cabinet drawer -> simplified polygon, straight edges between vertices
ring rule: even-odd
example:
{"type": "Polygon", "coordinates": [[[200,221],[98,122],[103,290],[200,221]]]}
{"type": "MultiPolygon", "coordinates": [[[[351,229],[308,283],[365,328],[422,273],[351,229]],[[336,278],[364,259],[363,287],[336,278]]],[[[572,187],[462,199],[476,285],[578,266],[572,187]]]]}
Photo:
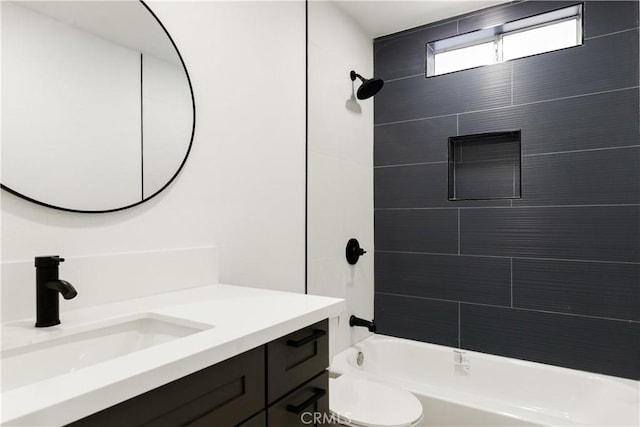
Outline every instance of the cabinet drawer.
{"type": "Polygon", "coordinates": [[[324,371],[323,373],[287,395],[268,408],[267,414],[269,426],[285,427],[312,426],[325,424],[330,419],[329,406],[328,381],[328,372],[324,371]],[[320,422],[314,424],[314,419],[320,422]]]}
{"type": "Polygon", "coordinates": [[[173,427],[181,425],[196,426],[234,426],[263,409],[265,384],[264,379],[265,359],[264,346],[262,346],[177,380],[70,424],[74,427],[88,426],[93,427],[121,425],[131,427],[136,426],[173,427]]]}
{"type": "Polygon", "coordinates": [[[315,324],[297,331],[286,336],[271,342],[267,346],[267,397],[268,403],[272,403],[287,393],[325,370],[329,366],[328,345],[328,320],[324,320],[315,324]]]}

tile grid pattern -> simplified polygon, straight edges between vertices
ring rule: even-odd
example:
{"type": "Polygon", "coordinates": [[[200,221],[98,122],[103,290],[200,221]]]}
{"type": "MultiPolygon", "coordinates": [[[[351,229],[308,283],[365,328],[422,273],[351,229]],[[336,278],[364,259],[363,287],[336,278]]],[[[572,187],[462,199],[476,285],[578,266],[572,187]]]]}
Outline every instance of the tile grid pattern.
{"type": "Polygon", "coordinates": [[[640,378],[640,203],[640,128],[638,53],[638,1],[584,2],[584,46],[424,79],[424,44],[431,41],[569,5],[576,2],[528,1],[507,4],[374,40],[375,75],[386,80],[385,88],[376,96],[374,139],[376,282],[375,315],[380,333],[624,377],[640,378]],[[522,129],[522,198],[513,200],[447,201],[447,140],[449,136],[522,129]]]}

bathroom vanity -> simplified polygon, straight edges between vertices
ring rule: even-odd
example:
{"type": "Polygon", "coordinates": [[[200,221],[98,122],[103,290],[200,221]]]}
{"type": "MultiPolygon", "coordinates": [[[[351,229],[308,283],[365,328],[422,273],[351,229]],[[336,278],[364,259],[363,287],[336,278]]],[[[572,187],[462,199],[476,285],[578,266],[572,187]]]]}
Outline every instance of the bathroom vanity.
{"type": "Polygon", "coordinates": [[[328,321],[324,320],[210,367],[204,369],[70,424],[74,427],[113,427],[115,420],[119,425],[136,426],[148,425],[173,427],[178,425],[192,427],[203,426],[229,426],[256,427],[269,425],[278,426],[293,426],[304,425],[303,420],[310,419],[315,412],[328,413],[328,374],[325,369],[329,367],[328,340],[328,321]]]}
{"type": "Polygon", "coordinates": [[[340,315],[345,303],[339,299],[224,285],[212,285],[105,305],[61,312],[61,325],[48,328],[34,328],[32,322],[26,320],[3,325],[3,367],[10,366],[15,375],[3,375],[2,425],[30,425],[112,426],[116,420],[119,425],[188,426],[282,426],[304,425],[301,416],[311,418],[313,412],[328,412],[328,319],[340,315]],[[60,367],[57,371],[30,367],[29,363],[37,363],[46,357],[46,366],[60,367]]]}

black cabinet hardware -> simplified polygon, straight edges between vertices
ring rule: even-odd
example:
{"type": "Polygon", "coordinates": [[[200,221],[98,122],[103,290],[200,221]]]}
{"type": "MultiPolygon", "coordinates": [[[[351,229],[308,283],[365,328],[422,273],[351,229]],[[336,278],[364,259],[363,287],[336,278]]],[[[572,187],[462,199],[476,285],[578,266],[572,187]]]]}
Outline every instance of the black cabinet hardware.
{"type": "Polygon", "coordinates": [[[317,387],[313,389],[313,395],[309,398],[303,402],[298,405],[291,404],[287,405],[287,411],[296,414],[300,414],[308,407],[319,400],[326,395],[326,390],[317,387]]]}
{"type": "Polygon", "coordinates": [[[315,329],[311,335],[302,339],[298,340],[287,340],[287,346],[299,348],[300,347],[315,341],[322,337],[326,335],[326,330],[315,329]]]}

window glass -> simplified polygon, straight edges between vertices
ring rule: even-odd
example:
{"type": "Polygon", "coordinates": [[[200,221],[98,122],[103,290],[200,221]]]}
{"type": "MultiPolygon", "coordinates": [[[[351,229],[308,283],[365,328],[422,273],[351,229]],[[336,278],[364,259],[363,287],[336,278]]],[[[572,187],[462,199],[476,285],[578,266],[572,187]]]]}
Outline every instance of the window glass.
{"type": "Polygon", "coordinates": [[[471,32],[427,43],[426,48],[426,76],[429,77],[529,56],[582,45],[582,22],[583,4],[579,4],[563,8],[471,32]]]}
{"type": "Polygon", "coordinates": [[[577,28],[578,22],[577,18],[562,22],[551,24],[536,28],[512,33],[508,33],[503,36],[503,60],[509,60],[565,48],[574,46],[578,44],[578,32],[577,28]]]}
{"type": "Polygon", "coordinates": [[[494,41],[470,46],[458,49],[441,52],[435,54],[435,74],[437,75],[494,63],[496,62],[495,45],[494,41]]]}

